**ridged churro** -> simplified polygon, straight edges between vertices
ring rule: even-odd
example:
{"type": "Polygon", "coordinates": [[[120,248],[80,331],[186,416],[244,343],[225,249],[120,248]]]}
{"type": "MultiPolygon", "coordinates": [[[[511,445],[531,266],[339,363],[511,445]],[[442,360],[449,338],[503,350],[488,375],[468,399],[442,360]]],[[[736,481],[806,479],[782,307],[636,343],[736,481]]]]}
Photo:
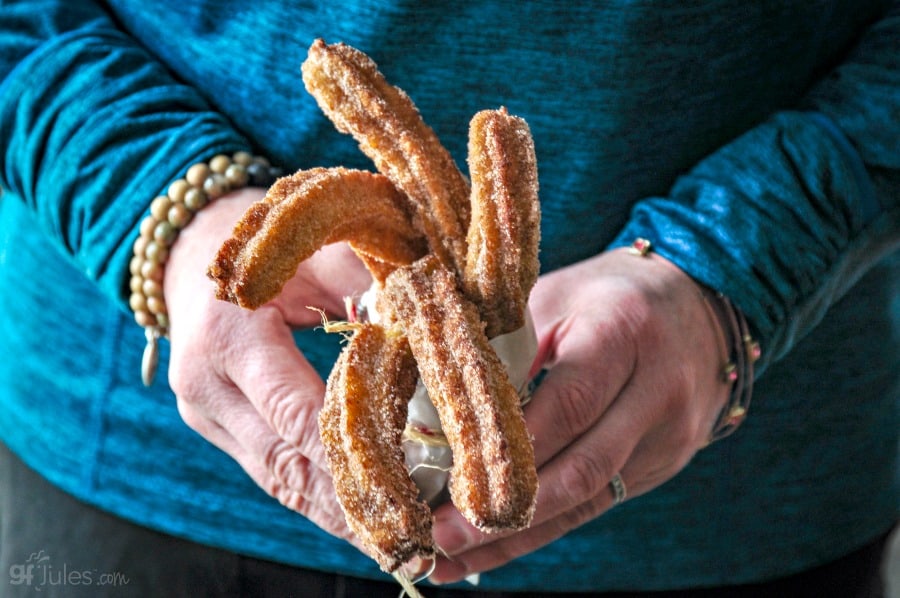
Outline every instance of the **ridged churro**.
{"type": "Polygon", "coordinates": [[[506,370],[488,342],[477,307],[463,296],[458,288],[456,277],[432,256],[427,256],[411,265],[398,268],[386,280],[382,295],[405,330],[423,382],[437,410],[454,458],[450,481],[450,492],[453,503],[473,525],[487,531],[520,528],[529,525],[533,513],[537,489],[537,477],[531,440],[526,429],[517,391],[510,382],[506,370]]]}
{"type": "Polygon", "coordinates": [[[371,555],[385,571],[393,571],[414,556],[429,558],[434,554],[431,513],[427,506],[418,500],[418,490],[406,471],[400,439],[406,422],[407,403],[415,388],[417,375],[416,365],[405,337],[374,324],[360,324],[349,343],[339,357],[328,380],[324,406],[319,417],[320,435],[331,465],[336,493],[350,528],[368,548],[371,555]]]}
{"type": "Polygon", "coordinates": [[[529,128],[525,121],[502,109],[478,112],[470,123],[468,160],[472,187],[472,211],[467,240],[468,254],[462,276],[463,287],[468,297],[478,305],[486,325],[489,338],[518,329],[524,324],[527,299],[538,276],[539,266],[538,258],[540,213],[535,152],[529,128]]]}
{"type": "Polygon", "coordinates": [[[236,225],[232,238],[225,242],[207,272],[217,284],[216,296],[244,307],[255,308],[275,297],[288,279],[294,275],[299,264],[324,245],[345,240],[366,263],[376,279],[382,279],[397,265],[410,263],[425,253],[424,239],[412,225],[406,210],[406,199],[384,176],[370,172],[337,168],[316,168],[279,179],[268,191],[265,198],[253,205],[236,225]]]}
{"type": "Polygon", "coordinates": [[[378,170],[392,180],[399,190],[405,192],[417,207],[418,222],[428,241],[431,249],[448,267],[461,271],[465,263],[465,238],[469,220],[469,185],[453,160],[405,92],[389,84],[369,57],[355,48],[342,44],[328,45],[317,39],[309,50],[308,57],[302,66],[302,75],[307,89],[339,131],[353,135],[362,151],[373,160],[378,170]]]}

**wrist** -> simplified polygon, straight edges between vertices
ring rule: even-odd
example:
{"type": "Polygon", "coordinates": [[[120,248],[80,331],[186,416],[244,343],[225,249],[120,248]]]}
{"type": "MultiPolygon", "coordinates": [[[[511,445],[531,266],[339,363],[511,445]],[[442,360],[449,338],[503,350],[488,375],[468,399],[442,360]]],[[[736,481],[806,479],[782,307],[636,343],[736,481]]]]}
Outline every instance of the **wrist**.
{"type": "Polygon", "coordinates": [[[258,187],[246,187],[229,192],[195,215],[190,226],[183,230],[170,250],[163,278],[163,287],[165,302],[168,309],[169,323],[166,336],[171,337],[176,334],[180,324],[198,315],[197,310],[202,303],[208,305],[216,302],[214,285],[205,272],[222,243],[231,235],[235,224],[243,213],[255,202],[261,200],[265,194],[265,189],[258,187]]]}
{"type": "MultiPolygon", "coordinates": [[[[708,443],[724,438],[734,432],[746,417],[751,399],[754,380],[754,365],[761,356],[761,348],[758,342],[751,336],[748,324],[741,311],[734,306],[728,297],[704,287],[686,275],[697,289],[708,313],[710,325],[717,337],[720,357],[719,378],[729,389],[728,399],[719,412],[710,432],[708,443]]],[[[652,250],[652,242],[638,237],[627,250],[632,255],[643,258],[649,257],[652,250]]]]}
{"type": "Polygon", "coordinates": [[[130,264],[129,303],[137,323],[145,329],[147,343],[142,364],[142,378],[146,386],[152,383],[158,360],[157,344],[160,338],[168,337],[169,315],[163,291],[171,253],[181,233],[203,209],[232,190],[245,187],[249,184],[268,186],[276,174],[263,159],[254,158],[245,152],[239,152],[230,158],[221,154],[207,163],[199,163],[189,168],[184,178],[174,181],[164,194],[159,195],[151,202],[150,212],[141,223],[140,234],[133,247],[134,254],[130,264]]]}

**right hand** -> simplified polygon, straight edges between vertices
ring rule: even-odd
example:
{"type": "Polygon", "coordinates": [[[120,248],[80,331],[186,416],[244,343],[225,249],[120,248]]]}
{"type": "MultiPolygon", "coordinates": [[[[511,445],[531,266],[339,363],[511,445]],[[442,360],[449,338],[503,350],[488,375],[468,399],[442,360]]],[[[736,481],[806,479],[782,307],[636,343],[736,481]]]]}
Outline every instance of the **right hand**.
{"type": "Polygon", "coordinates": [[[346,245],[328,246],[303,263],[277,298],[253,312],[214,298],[214,285],[206,276],[206,268],[245,210],[265,195],[262,189],[248,188],[229,194],[200,211],[174,244],[166,268],[164,286],[170,321],[169,383],[177,398],[178,410],[188,426],[236,460],[259,486],[289,508],[300,513],[331,534],[353,541],[336,498],[318,432],[317,418],[324,398],[324,382],[296,347],[291,332],[292,328],[321,325],[321,315],[306,306],[314,306],[337,318],[344,317],[343,297],[361,292],[372,283],[367,270],[346,245]]]}

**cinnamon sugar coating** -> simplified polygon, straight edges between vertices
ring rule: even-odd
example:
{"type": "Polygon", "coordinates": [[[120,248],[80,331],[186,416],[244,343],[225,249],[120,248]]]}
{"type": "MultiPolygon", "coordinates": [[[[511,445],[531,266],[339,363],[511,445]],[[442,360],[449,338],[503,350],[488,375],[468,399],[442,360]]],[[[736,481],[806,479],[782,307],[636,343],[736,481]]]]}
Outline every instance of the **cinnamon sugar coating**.
{"type": "Polygon", "coordinates": [[[309,50],[308,57],[302,66],[302,75],[307,89],[339,131],[351,134],[357,141],[361,150],[374,162],[378,170],[390,179],[416,206],[417,223],[429,241],[430,249],[449,267],[461,270],[465,262],[465,238],[469,220],[469,185],[453,160],[406,93],[387,82],[372,59],[358,50],[344,44],[328,45],[318,39],[309,50]]]}
{"type": "Polygon", "coordinates": [[[429,558],[434,555],[431,511],[418,498],[418,490],[406,471],[400,439],[406,422],[407,403],[416,386],[417,370],[406,338],[373,324],[362,324],[339,357],[328,380],[324,406],[319,417],[320,435],[328,457],[337,495],[349,527],[362,541],[383,570],[389,573],[414,556],[429,558]]]}
{"type": "Polygon", "coordinates": [[[467,239],[468,254],[462,275],[463,287],[468,297],[478,305],[490,338],[518,329],[524,324],[527,299],[539,273],[540,209],[538,199],[538,182],[535,152],[529,128],[525,121],[503,109],[478,112],[470,123],[468,159],[472,186],[471,204],[473,209],[467,239]]]}
{"type": "Polygon", "coordinates": [[[217,283],[216,296],[248,308],[256,308],[275,297],[284,285],[296,272],[298,265],[324,245],[347,240],[376,278],[381,279],[397,265],[411,262],[425,253],[425,241],[411,223],[404,196],[381,174],[341,168],[315,168],[278,179],[262,200],[253,205],[236,225],[232,237],[224,243],[208,270],[208,275],[217,283]]]}
{"type": "Polygon", "coordinates": [[[423,382],[437,410],[454,458],[450,481],[451,500],[472,525],[488,531],[526,527],[532,519],[537,491],[537,476],[531,439],[527,432],[517,391],[510,382],[505,368],[488,341],[477,307],[463,296],[457,286],[456,277],[430,255],[410,265],[396,270],[386,279],[383,295],[404,327],[423,382]]]}

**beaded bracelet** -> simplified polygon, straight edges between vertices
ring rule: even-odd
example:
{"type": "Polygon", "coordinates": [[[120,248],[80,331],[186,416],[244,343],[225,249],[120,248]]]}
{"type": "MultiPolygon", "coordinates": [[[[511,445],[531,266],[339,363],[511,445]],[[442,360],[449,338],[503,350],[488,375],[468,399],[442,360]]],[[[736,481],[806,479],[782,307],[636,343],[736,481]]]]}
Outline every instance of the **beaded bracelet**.
{"type": "Polygon", "coordinates": [[[184,177],[170,184],[165,194],[157,196],[150,204],[150,213],[140,224],[140,235],[133,245],[133,256],[130,263],[130,293],[129,305],[134,313],[135,321],[144,328],[147,341],[142,360],[142,380],[145,386],[152,384],[158,364],[158,340],[168,336],[169,320],[163,293],[164,268],[171,248],[180,232],[190,223],[194,215],[212,201],[231,191],[248,186],[267,187],[281,174],[265,158],[252,156],[249,152],[240,151],[231,156],[217,155],[207,163],[201,162],[190,167],[184,177]]]}
{"type": "MultiPolygon", "coordinates": [[[[710,434],[707,444],[722,439],[734,432],[746,417],[751,399],[754,380],[754,365],[762,355],[761,346],[751,336],[747,322],[741,311],[734,307],[730,300],[722,294],[704,289],[701,294],[706,306],[712,310],[712,314],[725,336],[726,350],[727,354],[721,372],[722,382],[731,385],[731,389],[728,400],[720,412],[710,434]]],[[[650,252],[653,244],[645,238],[637,238],[628,249],[634,255],[645,258],[650,252]]]]}
{"type": "Polygon", "coordinates": [[[723,381],[732,385],[729,400],[720,412],[709,438],[708,443],[722,439],[734,432],[746,417],[751,399],[754,379],[754,364],[761,356],[761,347],[749,333],[749,328],[745,318],[740,310],[736,309],[728,298],[720,293],[712,293],[710,302],[731,345],[731,355],[722,372],[723,381]]]}

